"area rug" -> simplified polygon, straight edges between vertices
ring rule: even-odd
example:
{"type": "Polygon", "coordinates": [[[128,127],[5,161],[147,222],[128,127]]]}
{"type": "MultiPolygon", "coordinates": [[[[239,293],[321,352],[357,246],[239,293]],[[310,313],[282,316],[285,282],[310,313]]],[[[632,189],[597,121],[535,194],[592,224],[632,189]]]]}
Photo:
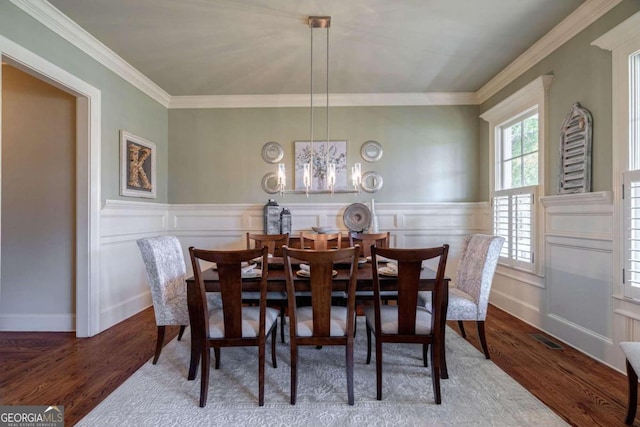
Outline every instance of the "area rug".
{"type": "Polygon", "coordinates": [[[257,348],[236,348],[222,349],[220,370],[211,369],[208,402],[205,408],[199,408],[199,372],[195,381],[187,381],[189,354],[189,337],[187,332],[181,341],[174,340],[165,346],[157,366],[147,362],[122,385],[79,422],[78,426],[303,426],[356,425],[379,426],[560,426],[566,424],[548,408],[452,330],[447,330],[446,339],[449,379],[441,381],[442,405],[436,405],[433,400],[430,369],[423,367],[421,346],[385,344],[383,348],[383,400],[376,400],[375,353],[371,365],[366,365],[366,335],[363,319],[359,318],[354,357],[355,406],[349,406],[347,401],[344,347],[299,348],[299,379],[297,405],[290,405],[290,360],[288,344],[277,343],[277,369],[271,367],[269,350],[266,364],[265,405],[259,408],[257,396],[257,348]]]}

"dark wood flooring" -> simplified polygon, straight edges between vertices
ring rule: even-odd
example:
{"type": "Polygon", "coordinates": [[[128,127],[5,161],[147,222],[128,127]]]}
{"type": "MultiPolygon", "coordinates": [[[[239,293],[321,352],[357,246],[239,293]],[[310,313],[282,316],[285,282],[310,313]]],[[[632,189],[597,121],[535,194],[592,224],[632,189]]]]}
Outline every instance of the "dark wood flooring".
{"type": "MultiPolygon", "coordinates": [[[[73,333],[34,333],[0,332],[0,405],[64,405],[66,425],[71,427],[153,356],[156,330],[153,312],[150,308],[93,337],[78,340],[73,333]]],[[[506,372],[569,423],[576,426],[622,426],[626,411],[627,387],[626,376],[561,343],[563,350],[552,350],[529,336],[540,331],[490,305],[486,326],[488,343],[493,362],[506,372]]],[[[480,348],[474,324],[469,322],[466,326],[468,339],[476,348],[480,348]]],[[[167,341],[177,335],[178,328],[168,328],[167,341]]],[[[456,324],[451,325],[457,332],[456,324]]]]}

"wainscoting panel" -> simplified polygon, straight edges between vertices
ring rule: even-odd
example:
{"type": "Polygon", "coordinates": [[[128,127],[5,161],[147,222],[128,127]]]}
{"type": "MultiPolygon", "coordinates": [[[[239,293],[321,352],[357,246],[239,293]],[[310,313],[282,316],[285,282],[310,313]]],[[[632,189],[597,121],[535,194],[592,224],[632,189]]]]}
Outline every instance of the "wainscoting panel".
{"type": "MultiPolygon", "coordinates": [[[[263,232],[263,205],[253,204],[211,205],[170,205],[132,201],[106,201],[101,213],[101,238],[100,253],[101,271],[99,297],[100,301],[100,330],[104,330],[149,306],[151,302],[144,266],[135,241],[139,238],[165,234],[172,234],[178,236],[184,249],[185,261],[189,275],[191,270],[187,249],[191,246],[213,249],[239,249],[245,247],[245,232],[263,232]]],[[[377,203],[376,208],[380,229],[391,231],[393,245],[399,247],[421,247],[449,243],[451,247],[447,271],[450,276],[454,275],[462,239],[469,233],[488,232],[488,203],[393,204],[377,203]]],[[[316,226],[332,226],[346,234],[343,218],[344,211],[347,205],[334,203],[314,204],[297,204],[280,202],[281,206],[289,208],[292,214],[292,236],[316,226]]]]}
{"type": "Polygon", "coordinates": [[[546,197],[540,199],[546,208],[545,253],[545,282],[546,292],[541,309],[544,314],[540,327],[552,335],[603,362],[616,366],[618,362],[613,357],[615,336],[613,328],[613,215],[611,191],[546,197]]]}

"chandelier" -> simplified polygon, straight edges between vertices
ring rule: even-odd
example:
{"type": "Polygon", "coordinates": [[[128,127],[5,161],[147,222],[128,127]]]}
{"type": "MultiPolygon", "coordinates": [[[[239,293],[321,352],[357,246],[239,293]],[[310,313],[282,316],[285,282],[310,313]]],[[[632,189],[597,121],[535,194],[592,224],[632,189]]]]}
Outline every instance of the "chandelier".
{"type": "MultiPolygon", "coordinates": [[[[309,16],[307,21],[310,28],[310,120],[310,137],[311,147],[310,154],[311,158],[309,162],[303,164],[303,174],[302,178],[305,189],[304,191],[308,198],[312,185],[312,176],[314,176],[314,168],[324,168],[325,183],[326,188],[313,192],[318,193],[328,193],[334,194],[336,183],[336,165],[335,160],[331,159],[329,155],[329,150],[325,150],[325,158],[319,159],[314,159],[315,154],[313,150],[314,136],[314,95],[313,38],[314,30],[326,30],[326,72],[325,76],[326,86],[326,141],[328,146],[330,141],[329,136],[329,30],[331,22],[331,16],[309,16]]],[[[358,193],[361,183],[361,163],[355,163],[351,169],[351,181],[355,190],[342,192],[354,192],[358,193]]],[[[277,188],[281,195],[285,193],[286,183],[286,169],[284,163],[277,164],[277,188]]]]}

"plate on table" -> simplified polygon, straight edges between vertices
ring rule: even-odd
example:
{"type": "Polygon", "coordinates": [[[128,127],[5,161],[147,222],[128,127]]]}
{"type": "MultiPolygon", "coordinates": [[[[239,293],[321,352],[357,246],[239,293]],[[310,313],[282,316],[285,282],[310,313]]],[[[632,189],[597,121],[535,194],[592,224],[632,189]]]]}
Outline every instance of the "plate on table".
{"type": "Polygon", "coordinates": [[[378,269],[378,273],[382,275],[387,276],[397,277],[398,273],[397,269],[393,268],[386,267],[382,267],[378,269]]]}
{"type": "MultiPolygon", "coordinates": [[[[306,277],[306,278],[310,277],[310,275],[309,271],[305,270],[297,270],[296,273],[299,277],[306,277]]],[[[332,276],[336,277],[335,276],[339,273],[335,270],[332,270],[332,276]]]]}
{"type": "MultiPolygon", "coordinates": [[[[378,262],[385,262],[392,263],[396,263],[396,261],[394,260],[389,259],[385,257],[378,255],[377,258],[378,262]]],[[[367,262],[372,262],[372,256],[367,256],[366,259],[367,262]]]]}
{"type": "Polygon", "coordinates": [[[242,278],[244,279],[257,278],[261,277],[261,270],[250,270],[252,271],[244,272],[242,274],[242,278]]]}
{"type": "Polygon", "coordinates": [[[366,263],[370,261],[366,258],[359,258],[358,260],[358,264],[361,265],[366,263]]]}

